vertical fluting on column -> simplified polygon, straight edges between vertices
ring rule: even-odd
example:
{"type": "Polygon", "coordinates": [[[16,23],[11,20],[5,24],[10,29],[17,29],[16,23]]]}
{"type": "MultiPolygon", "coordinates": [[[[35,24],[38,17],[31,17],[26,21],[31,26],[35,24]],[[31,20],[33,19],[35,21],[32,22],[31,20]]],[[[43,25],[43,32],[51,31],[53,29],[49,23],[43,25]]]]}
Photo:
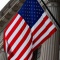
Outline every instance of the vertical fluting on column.
{"type": "MultiPolygon", "coordinates": [[[[41,49],[40,60],[59,60],[59,38],[60,40],[59,34],[60,36],[59,27],[58,29],[57,25],[55,26],[57,27],[57,31],[54,35],[50,36],[52,37],[47,40],[47,41],[42,44],[41,49]]],[[[57,20],[59,22],[60,22],[59,15],[59,11],[58,11],[60,8],[58,4],[53,2],[54,3],[51,3],[47,5],[50,10],[57,20]]],[[[52,21],[56,24],[56,23],[55,23],[50,15],[49,15],[52,21]]],[[[46,11],[47,11],[47,10],[46,9],[46,11]]],[[[49,14],[49,13],[48,12],[48,14],[49,14]]]]}
{"type": "Polygon", "coordinates": [[[1,51],[0,52],[0,60],[7,60],[7,58],[5,52],[1,51]]]}
{"type": "Polygon", "coordinates": [[[6,53],[4,52],[3,45],[3,40],[2,42],[3,38],[3,32],[1,32],[0,35],[0,60],[7,60],[6,53]]]}

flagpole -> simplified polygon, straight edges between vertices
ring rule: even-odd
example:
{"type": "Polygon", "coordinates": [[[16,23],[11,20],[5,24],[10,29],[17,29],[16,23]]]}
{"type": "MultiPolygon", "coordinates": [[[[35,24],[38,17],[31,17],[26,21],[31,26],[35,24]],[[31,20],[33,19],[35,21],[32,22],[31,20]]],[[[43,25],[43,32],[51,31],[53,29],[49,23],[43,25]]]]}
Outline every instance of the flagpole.
{"type": "Polygon", "coordinates": [[[41,0],[44,5],[52,17],[56,23],[59,28],[60,28],[60,24],[58,23],[56,19],[48,8],[43,0],[41,0]]]}

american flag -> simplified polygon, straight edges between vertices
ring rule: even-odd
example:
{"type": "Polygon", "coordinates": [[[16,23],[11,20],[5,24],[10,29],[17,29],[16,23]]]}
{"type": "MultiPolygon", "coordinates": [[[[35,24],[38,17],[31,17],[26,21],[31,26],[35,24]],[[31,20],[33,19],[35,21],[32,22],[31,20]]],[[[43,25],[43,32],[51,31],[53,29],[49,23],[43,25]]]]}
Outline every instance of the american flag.
{"type": "Polygon", "coordinates": [[[55,32],[57,31],[55,30],[57,30],[55,26],[51,21],[49,17],[47,15],[45,11],[44,13],[44,11],[40,5],[37,0],[26,0],[22,7],[16,14],[9,23],[6,27],[4,31],[4,47],[7,54],[7,56],[8,60],[31,60],[32,59],[33,51],[35,50],[45,41],[55,32]]]}

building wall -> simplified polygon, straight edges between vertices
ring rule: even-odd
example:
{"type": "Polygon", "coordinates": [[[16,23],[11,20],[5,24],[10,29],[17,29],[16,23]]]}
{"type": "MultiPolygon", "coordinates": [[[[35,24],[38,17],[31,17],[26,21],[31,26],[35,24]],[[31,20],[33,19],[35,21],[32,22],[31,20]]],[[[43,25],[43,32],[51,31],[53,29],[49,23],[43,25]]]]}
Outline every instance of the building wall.
{"type": "MultiPolygon", "coordinates": [[[[47,13],[56,26],[58,30],[55,34],[44,43],[42,44],[41,49],[37,50],[40,51],[40,55],[41,56],[36,59],[38,60],[59,60],[59,44],[60,36],[59,38],[60,34],[60,30],[56,24],[53,20],[53,19],[46,9],[45,7],[44,10],[46,10],[47,13]]],[[[58,1],[60,0],[45,0],[43,1],[47,1],[46,4],[56,19],[60,24],[60,20],[59,22],[60,18],[60,13],[59,15],[60,10],[60,6],[58,1]],[[47,4],[47,2],[48,2],[48,3],[47,4]]],[[[39,57],[39,54],[37,54],[38,55],[39,57]]],[[[43,7],[44,7],[44,6],[43,5],[43,7]]]]}
{"type": "MultiPolygon", "coordinates": [[[[59,41],[58,40],[60,39],[59,35],[60,36],[60,31],[59,31],[59,28],[57,27],[58,28],[58,32],[56,34],[54,34],[54,36],[51,37],[50,39],[47,40],[44,44],[43,43],[41,47],[39,47],[39,49],[34,53],[35,54],[34,60],[58,60],[59,57],[58,57],[58,53],[60,53],[60,52],[58,52],[58,50],[59,48],[58,47],[59,47],[59,41]],[[52,54],[52,53],[54,53],[52,54]],[[36,58],[38,58],[36,59],[36,58]],[[37,54],[37,55],[36,55],[37,54]]],[[[44,0],[45,1],[48,7],[56,18],[58,20],[58,22],[60,22],[59,20],[60,20],[60,14],[59,13],[60,12],[60,6],[59,3],[60,1],[59,0],[49,0],[49,3],[48,0],[44,0]],[[47,4],[48,1],[48,4],[47,4]],[[55,4],[55,5],[54,5],[55,4]]],[[[0,49],[0,60],[8,60],[6,59],[6,55],[3,49],[0,49]]],[[[46,8],[43,6],[45,11],[47,12],[47,14],[50,16],[51,19],[53,20],[49,13],[47,12],[46,8]]],[[[3,32],[0,34],[0,39],[2,41],[2,38],[3,38],[3,32]]],[[[40,2],[40,0],[39,1],[40,2]]],[[[42,4],[43,5],[43,4],[42,4]]],[[[54,23],[55,23],[55,22],[54,23]]],[[[57,25],[56,25],[57,26],[57,25]]]]}

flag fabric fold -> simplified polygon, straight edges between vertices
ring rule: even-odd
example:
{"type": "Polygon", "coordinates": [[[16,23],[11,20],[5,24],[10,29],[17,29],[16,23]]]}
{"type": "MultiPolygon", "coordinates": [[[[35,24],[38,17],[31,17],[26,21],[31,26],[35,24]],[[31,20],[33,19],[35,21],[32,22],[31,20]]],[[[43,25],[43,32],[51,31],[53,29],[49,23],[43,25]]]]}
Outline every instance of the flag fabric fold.
{"type": "Polygon", "coordinates": [[[26,0],[22,7],[11,20],[4,30],[4,48],[7,54],[7,56],[8,60],[31,60],[33,55],[33,51],[35,50],[45,41],[55,32],[56,32],[57,29],[56,28],[54,24],[52,23],[50,19],[46,13],[45,11],[44,13],[44,11],[40,5],[37,0],[26,0]]]}

